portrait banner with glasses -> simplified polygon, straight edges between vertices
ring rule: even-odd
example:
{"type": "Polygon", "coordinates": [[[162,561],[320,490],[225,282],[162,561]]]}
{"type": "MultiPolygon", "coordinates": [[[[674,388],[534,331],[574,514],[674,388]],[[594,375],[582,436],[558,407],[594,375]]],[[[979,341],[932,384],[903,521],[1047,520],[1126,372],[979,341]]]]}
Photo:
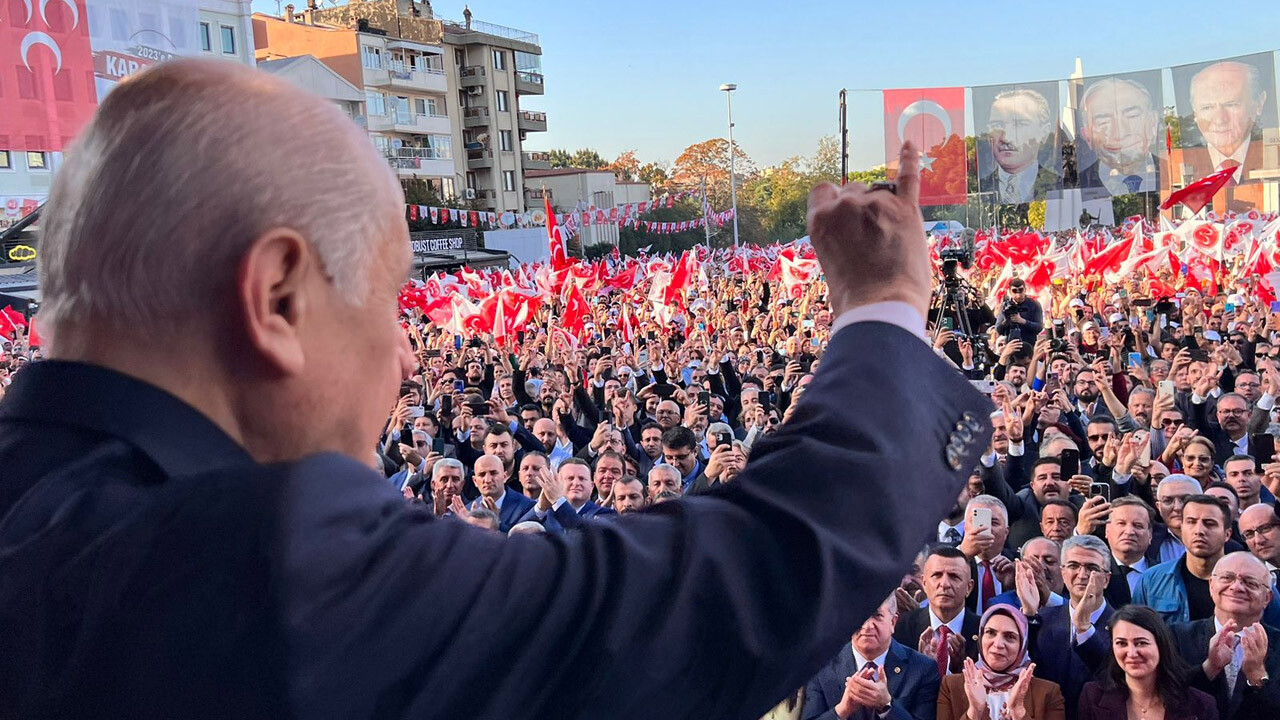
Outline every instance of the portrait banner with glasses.
{"type": "Polygon", "coordinates": [[[980,193],[994,193],[996,203],[1003,205],[1021,205],[1036,200],[1044,200],[1049,192],[1062,189],[1062,179],[1059,126],[1059,87],[1057,81],[1005,85],[978,86],[971,90],[977,146],[977,164],[980,193]]]}
{"type": "Polygon", "coordinates": [[[1171,67],[1178,125],[1178,183],[1182,184],[1225,168],[1237,168],[1230,184],[1239,185],[1258,181],[1253,172],[1264,168],[1263,136],[1268,131],[1276,133],[1277,119],[1274,53],[1268,52],[1225,59],[1171,67]]]}
{"type": "Polygon", "coordinates": [[[1159,191],[1161,159],[1164,154],[1165,134],[1162,73],[1159,69],[1085,78],[1076,113],[1077,143],[1077,184],[1084,200],[1159,191]]]}

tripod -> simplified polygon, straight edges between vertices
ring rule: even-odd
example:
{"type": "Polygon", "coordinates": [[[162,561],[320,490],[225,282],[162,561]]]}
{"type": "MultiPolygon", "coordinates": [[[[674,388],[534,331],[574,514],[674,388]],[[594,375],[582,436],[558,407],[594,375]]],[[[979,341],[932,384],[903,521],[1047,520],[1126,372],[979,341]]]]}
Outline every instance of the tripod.
{"type": "Polygon", "coordinates": [[[978,369],[985,370],[985,339],[973,331],[968,309],[977,304],[977,291],[961,277],[950,275],[944,272],[943,282],[933,291],[930,303],[930,315],[936,314],[936,320],[932,334],[932,340],[936,341],[943,329],[943,319],[951,315],[956,319],[955,333],[966,338],[973,344],[974,362],[978,369]]]}

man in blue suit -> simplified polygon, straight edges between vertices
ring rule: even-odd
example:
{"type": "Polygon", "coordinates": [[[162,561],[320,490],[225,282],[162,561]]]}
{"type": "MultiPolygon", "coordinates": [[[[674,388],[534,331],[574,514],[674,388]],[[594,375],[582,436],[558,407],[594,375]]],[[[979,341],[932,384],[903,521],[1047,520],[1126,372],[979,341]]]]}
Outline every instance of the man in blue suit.
{"type": "Polygon", "coordinates": [[[896,597],[890,596],[860,628],[830,663],[808,682],[801,720],[932,720],[936,717],[937,703],[941,679],[934,660],[894,640],[893,634],[898,615],[896,597]]]}
{"type": "Polygon", "coordinates": [[[495,455],[485,455],[476,460],[473,477],[481,496],[470,504],[469,510],[484,508],[496,514],[499,521],[498,530],[504,533],[520,521],[527,511],[534,506],[534,501],[520,493],[515,492],[506,486],[506,474],[502,458],[495,455]]]}
{"type": "Polygon", "coordinates": [[[561,535],[505,537],[414,508],[370,467],[370,454],[415,360],[394,308],[412,259],[400,184],[362,130],[325,101],[261,71],[217,60],[179,59],[138,72],[104,99],[56,176],[41,219],[41,327],[48,358],[18,372],[0,405],[0,716],[30,718],[577,718],[757,717],[813,676],[900,581],[924,538],[952,506],[990,435],[990,404],[923,340],[931,270],[919,205],[919,150],[906,143],[895,188],[821,185],[810,196],[809,231],[824,271],[833,325],[820,368],[783,426],[756,443],[748,469],[723,490],[561,535]]]}
{"type": "Polygon", "coordinates": [[[1107,623],[1113,611],[1106,603],[1104,593],[1109,578],[1110,552],[1104,541],[1091,535],[1079,535],[1067,539],[1063,544],[1061,555],[1063,576],[1068,596],[1068,602],[1057,606],[1043,607],[1030,619],[1032,637],[1028,648],[1032,659],[1037,665],[1038,676],[1059,684],[1066,702],[1066,717],[1076,717],[1076,706],[1084,684],[1090,681],[1110,651],[1110,641],[1107,623]]]}
{"type": "Polygon", "coordinates": [[[539,522],[550,532],[563,532],[568,529],[579,529],[589,520],[602,517],[616,516],[616,512],[611,508],[601,506],[590,499],[594,488],[592,472],[588,462],[577,457],[565,459],[554,474],[547,470],[542,473],[542,491],[536,504],[532,503],[519,521],[539,522]]]}

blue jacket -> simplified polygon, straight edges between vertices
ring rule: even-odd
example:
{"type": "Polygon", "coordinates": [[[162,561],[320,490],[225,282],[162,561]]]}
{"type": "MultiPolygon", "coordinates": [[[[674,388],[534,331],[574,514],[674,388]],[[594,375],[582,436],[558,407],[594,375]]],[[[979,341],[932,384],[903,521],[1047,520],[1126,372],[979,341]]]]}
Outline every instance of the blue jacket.
{"type": "Polygon", "coordinates": [[[1094,634],[1083,644],[1076,644],[1069,614],[1069,604],[1065,603],[1059,606],[1042,608],[1031,625],[1030,657],[1037,665],[1036,675],[1059,685],[1063,693],[1067,718],[1077,718],[1077,703],[1084,685],[1092,679],[1110,651],[1110,639],[1107,624],[1114,610],[1109,605],[1104,607],[1095,625],[1094,634]]]}
{"type": "Polygon", "coordinates": [[[564,535],[507,538],[434,516],[406,502],[366,460],[326,453],[291,463],[261,466],[219,426],[171,394],[118,372],[65,361],[44,359],[18,372],[0,405],[0,716],[68,720],[359,718],[518,720],[526,718],[757,718],[814,675],[899,583],[924,538],[951,507],[990,436],[990,402],[908,330],[869,320],[834,333],[821,366],[788,423],[756,443],[747,469],[718,494],[684,499],[564,535]]]}
{"type": "MultiPolygon", "coordinates": [[[[893,640],[886,654],[884,672],[889,691],[892,698],[891,711],[885,716],[887,720],[935,720],[937,709],[937,700],[941,680],[934,660],[893,640]]],[[[846,679],[857,671],[851,644],[846,642],[835,658],[807,683],[801,720],[838,720],[833,708],[842,700],[846,679]]],[[[870,713],[864,713],[855,718],[870,717],[870,713]]]]}
{"type": "MultiPolygon", "coordinates": [[[[535,506],[535,501],[522,494],[507,488],[503,497],[501,506],[499,510],[499,531],[506,532],[521,520],[526,513],[535,506]]],[[[470,511],[482,506],[482,498],[478,498],[467,507],[470,511]]]]}
{"type": "Polygon", "coordinates": [[[601,506],[590,500],[576,513],[569,503],[565,502],[542,517],[538,517],[536,503],[531,503],[519,522],[530,521],[541,523],[548,532],[562,533],[570,529],[578,529],[585,526],[587,520],[603,516],[614,516],[618,515],[613,509],[601,506]]]}
{"type": "MultiPolygon", "coordinates": [[[[1185,567],[1185,556],[1177,560],[1160,564],[1150,568],[1143,574],[1133,597],[1133,604],[1147,605],[1160,614],[1168,624],[1191,622],[1189,604],[1186,589],[1180,573],[1185,567]]],[[[1274,627],[1280,624],[1280,597],[1273,586],[1271,600],[1263,614],[1263,623],[1274,627]]]]}

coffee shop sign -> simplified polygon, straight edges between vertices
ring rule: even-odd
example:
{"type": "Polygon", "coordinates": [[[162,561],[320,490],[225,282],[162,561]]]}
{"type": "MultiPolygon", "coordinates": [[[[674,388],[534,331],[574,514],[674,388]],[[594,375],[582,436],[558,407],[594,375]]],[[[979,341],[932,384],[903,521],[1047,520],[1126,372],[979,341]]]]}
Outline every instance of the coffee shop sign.
{"type": "Polygon", "coordinates": [[[463,238],[460,236],[452,236],[450,237],[443,237],[416,239],[411,239],[411,244],[412,250],[415,255],[421,254],[454,250],[461,250],[463,247],[463,238]]]}

